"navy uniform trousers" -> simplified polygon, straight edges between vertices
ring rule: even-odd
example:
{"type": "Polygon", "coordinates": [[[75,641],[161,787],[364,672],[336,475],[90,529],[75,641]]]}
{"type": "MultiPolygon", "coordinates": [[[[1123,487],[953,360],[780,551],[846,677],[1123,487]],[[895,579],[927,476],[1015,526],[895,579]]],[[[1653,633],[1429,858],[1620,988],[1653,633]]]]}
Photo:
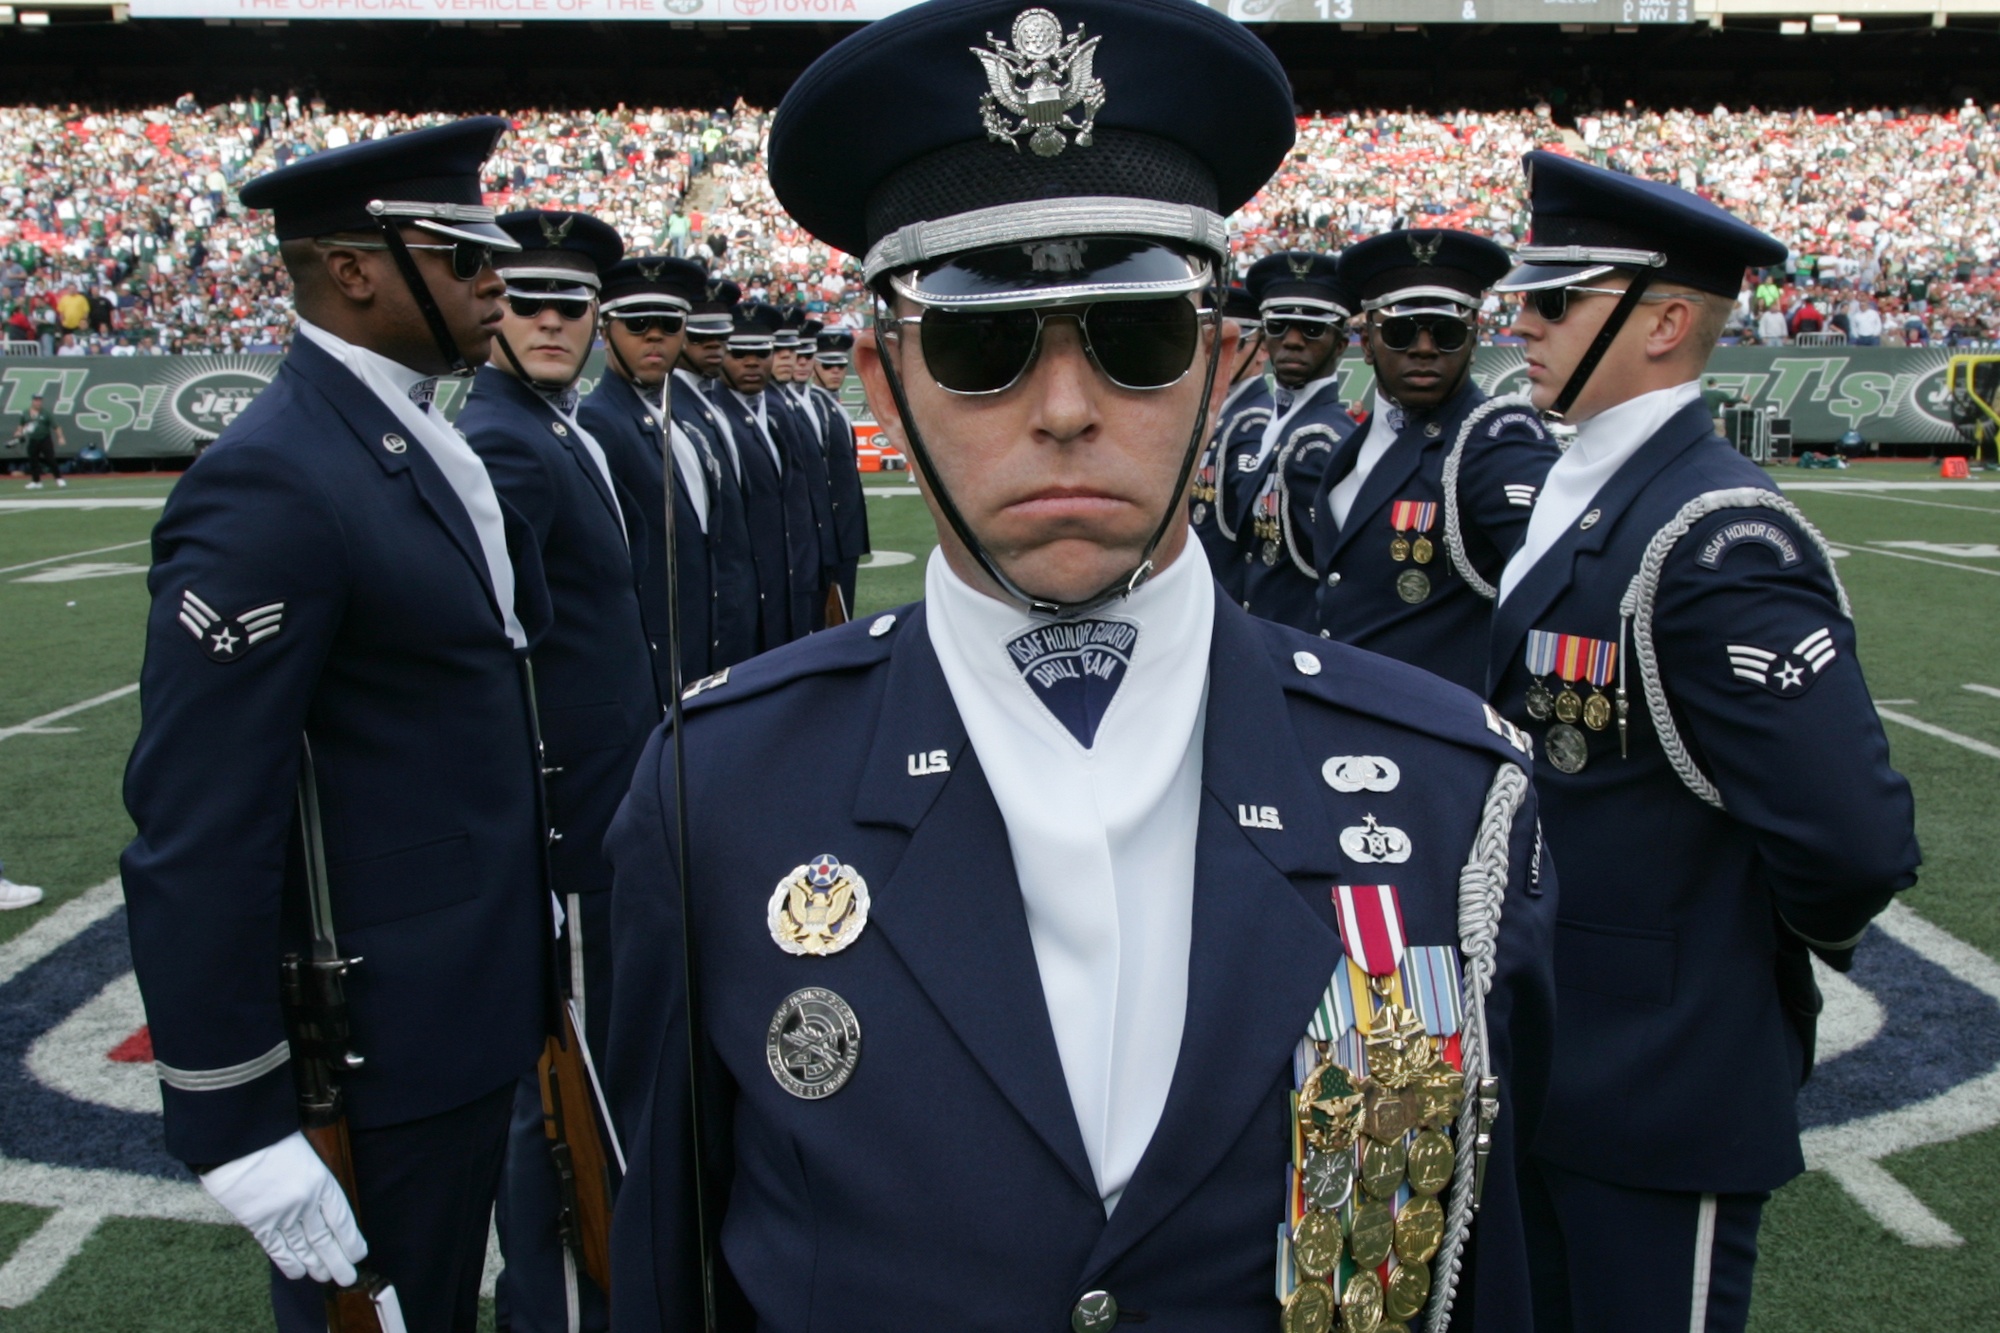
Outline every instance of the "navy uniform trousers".
{"type": "Polygon", "coordinates": [[[851,617],[854,611],[860,557],[870,552],[866,497],[860,476],[856,437],[853,424],[836,394],[815,383],[809,387],[809,400],[821,419],[831,498],[831,514],[836,556],[835,579],[842,592],[843,603],[851,617]]]}
{"type": "Polygon", "coordinates": [[[1335,523],[1330,491],[1349,476],[1367,440],[1390,425],[1372,414],[1329,462],[1310,506],[1316,579],[1316,626],[1322,635],[1423,667],[1470,690],[1483,691],[1494,593],[1507,560],[1523,539],[1535,495],[1560,452],[1530,406],[1496,406],[1468,377],[1457,393],[1430,413],[1409,413],[1400,435],[1369,471],[1342,524],[1335,523]],[[1396,505],[1403,500],[1436,506],[1428,533],[1430,560],[1394,559],[1396,505]],[[1483,589],[1469,581],[1447,547],[1446,508],[1455,502],[1464,558],[1483,589]],[[1454,451],[1458,451],[1455,498],[1447,496],[1442,476],[1454,451]]]}
{"type": "MultiPolygon", "coordinates": [[[[396,1285],[412,1329],[471,1329],[511,1089],[540,1053],[548,1007],[551,914],[539,862],[534,756],[520,659],[506,633],[474,526],[442,473],[386,406],[324,350],[300,337],[276,379],[179,481],[154,533],[141,726],[124,791],[138,833],[121,860],[133,957],[161,1070],[168,1151],[203,1170],[272,1144],[300,1128],[278,983],[282,955],[310,951],[296,796],[303,731],[313,740],[337,942],[362,961],[348,982],[354,1048],[367,1063],[343,1082],[360,1173],[359,1221],[375,1267],[396,1285]]],[[[549,610],[532,532],[503,501],[516,579],[515,611],[531,637],[546,628],[549,610]]],[[[322,1291],[309,1281],[286,1285],[272,1269],[281,1328],[325,1328],[322,1291]]]]}
{"type": "Polygon", "coordinates": [[[1309,633],[1317,628],[1313,503],[1329,465],[1358,429],[1338,394],[1338,381],[1329,379],[1291,410],[1257,473],[1243,475],[1252,492],[1248,516],[1238,534],[1242,570],[1241,603],[1250,613],[1309,633]],[[1260,537],[1255,526],[1259,513],[1275,524],[1275,536],[1260,537]]]}
{"type": "MultiPolygon", "coordinates": [[[[1459,876],[1496,772],[1525,758],[1477,698],[1406,666],[1260,622],[1218,602],[1208,698],[1185,1033],[1169,1097],[1147,1153],[1109,1218],[1094,1187],[1050,1023],[1005,828],[939,667],[920,606],[840,628],[746,663],[687,703],[689,906],[702,988],[711,1166],[732,1329],[1063,1330],[1080,1295],[1097,1288],[1161,1333],[1266,1333],[1277,1324],[1273,1247],[1286,1202],[1293,1053],[1341,958],[1331,886],[1396,876],[1411,945],[1456,942],[1459,876]],[[830,1096],[804,1101],[780,1088],[766,1062],[767,1026],[785,998],[805,986],[831,989],[854,1009],[863,1050],[851,1081],[830,1096]],[[793,957],[774,943],[766,912],[779,880],[825,853],[863,874],[873,901],[864,933],[832,957],[793,957]],[[1339,839],[1370,816],[1407,831],[1412,855],[1393,867],[1347,860],[1339,839]],[[1334,791],[1321,773],[1329,756],[1388,756],[1404,775],[1395,790],[1334,791]],[[1270,736],[1272,748],[1247,756],[1241,736],[1270,736]],[[1242,807],[1274,812],[1247,828],[1242,807]]],[[[610,840],[620,967],[609,1086],[630,1161],[614,1229],[614,1324],[623,1333],[696,1328],[680,889],[674,878],[672,754],[663,729],[649,748],[610,840]]],[[[1504,1104],[1454,1328],[1528,1332],[1530,1306],[1514,1164],[1516,1139],[1536,1126],[1549,1054],[1554,877],[1538,857],[1532,791],[1503,839],[1509,864],[1488,1013],[1504,1104]]]]}
{"type": "Polygon", "coordinates": [[[1695,520],[1661,566],[1653,631],[1669,717],[1719,804],[1698,797],[1672,766],[1644,694],[1640,662],[1624,663],[1630,698],[1629,757],[1622,757],[1617,725],[1578,728],[1582,769],[1565,773],[1548,760],[1552,725],[1528,713],[1530,630],[1620,642],[1620,603],[1650,541],[1696,498],[1721,491],[1752,499],[1776,495],[1763,473],[1715,435],[1699,403],[1676,414],[1627,461],[1497,609],[1489,665],[1494,706],[1539,739],[1536,779],[1550,849],[1562,868],[1564,893],[1554,946],[1561,1018],[1548,1109],[1533,1146],[1541,1180],[1534,1244],[1544,1333],[1742,1328],[1754,1255],[1755,1210],[1763,1197],[1802,1170],[1795,1097],[1810,1063],[1817,999],[1807,947],[1843,968],[1864,926],[1916,873],[1911,789],[1889,765],[1888,746],[1857,661],[1853,623],[1839,610],[1832,569],[1800,519],[1771,506],[1721,508],[1695,520]]]}
{"type": "MultiPolygon", "coordinates": [[[[577,431],[542,396],[517,378],[489,365],[481,370],[457,424],[487,465],[499,493],[526,519],[537,541],[553,611],[552,624],[532,652],[543,741],[552,882],[565,908],[563,965],[566,991],[582,1015],[586,1042],[600,1064],[604,1057],[613,960],[609,936],[609,868],[601,852],[604,833],[627,786],[640,749],[661,712],[628,537],[643,559],[648,530],[640,506],[608,482],[577,431]]],[[[514,1333],[568,1329],[566,1281],[557,1230],[557,1186],[544,1127],[538,1079],[527,1077],[518,1088],[497,1223],[507,1265],[497,1296],[514,1333]]]]}

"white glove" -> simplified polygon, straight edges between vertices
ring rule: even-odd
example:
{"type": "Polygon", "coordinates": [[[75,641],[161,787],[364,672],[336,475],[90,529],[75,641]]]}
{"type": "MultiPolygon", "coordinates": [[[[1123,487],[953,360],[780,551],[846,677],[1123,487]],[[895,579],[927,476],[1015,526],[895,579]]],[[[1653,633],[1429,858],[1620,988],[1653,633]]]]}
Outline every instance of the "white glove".
{"type": "Polygon", "coordinates": [[[346,1286],[356,1282],[356,1264],[369,1253],[343,1189],[302,1133],[296,1132],[276,1143],[221,1166],[199,1177],[203,1188],[253,1235],[283,1274],[290,1279],[305,1277],[346,1286]]]}

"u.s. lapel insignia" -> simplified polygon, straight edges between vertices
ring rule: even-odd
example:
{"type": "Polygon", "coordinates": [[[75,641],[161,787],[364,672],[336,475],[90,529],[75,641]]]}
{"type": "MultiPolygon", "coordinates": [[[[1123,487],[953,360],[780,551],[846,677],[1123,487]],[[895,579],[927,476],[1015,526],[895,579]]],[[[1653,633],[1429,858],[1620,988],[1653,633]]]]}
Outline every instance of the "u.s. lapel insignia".
{"type": "Polygon", "coordinates": [[[178,619],[210,659],[217,662],[232,662],[238,660],[257,644],[278,634],[282,627],[285,603],[281,601],[259,605],[230,618],[224,617],[190,589],[184,589],[178,619]]]}
{"type": "Polygon", "coordinates": [[[1017,15],[1011,29],[1012,45],[987,33],[988,48],[969,48],[979,59],[987,76],[988,90],[980,99],[979,110],[990,140],[1008,143],[1018,151],[1023,136],[1036,156],[1051,157],[1061,154],[1070,144],[1063,131],[1072,131],[1077,147],[1091,146],[1095,116],[1105,103],[1105,85],[1091,74],[1095,50],[1101,38],[1085,36],[1083,26],[1066,39],[1059,19],[1047,9],[1031,8],[1017,15]],[[1067,113],[1081,107],[1080,121],[1067,113]]]}
{"type": "Polygon", "coordinates": [[[859,937],[866,925],[870,903],[867,885],[858,871],[828,853],[794,869],[777,884],[768,906],[767,918],[773,939],[786,953],[802,956],[824,956],[843,951],[859,937]]]}
{"type": "Polygon", "coordinates": [[[1344,853],[1353,861],[1368,863],[1403,863],[1411,856],[1412,845],[1407,835],[1400,828],[1380,826],[1373,814],[1367,814],[1363,825],[1346,828],[1340,833],[1340,844],[1344,853]]]}
{"type": "Polygon", "coordinates": [[[1384,792],[1395,790],[1400,780],[1400,767],[1385,755],[1331,756],[1322,766],[1322,777],[1334,791],[1346,793],[1363,791],[1384,792]]]}

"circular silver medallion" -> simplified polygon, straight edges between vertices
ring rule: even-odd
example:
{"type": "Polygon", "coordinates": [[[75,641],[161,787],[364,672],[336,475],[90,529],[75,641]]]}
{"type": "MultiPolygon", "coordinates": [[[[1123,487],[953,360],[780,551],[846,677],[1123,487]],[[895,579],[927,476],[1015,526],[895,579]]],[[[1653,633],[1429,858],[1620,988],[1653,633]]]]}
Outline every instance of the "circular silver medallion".
{"type": "Polygon", "coordinates": [[[1545,739],[1544,749],[1551,764],[1561,772],[1572,774],[1582,772],[1588,761],[1588,742],[1583,732],[1566,723],[1558,722],[1550,726],[1545,739]]]}
{"type": "Polygon", "coordinates": [[[1543,681],[1538,678],[1531,681],[1527,689],[1525,703],[1526,710],[1531,718],[1538,721],[1547,721],[1554,713],[1555,697],[1543,681]]]}
{"type": "Polygon", "coordinates": [[[1204,502],[1196,502],[1192,508],[1192,521],[1197,526],[1206,522],[1208,515],[1208,505],[1204,502]]]}
{"type": "Polygon", "coordinates": [[[810,987],[793,992],[778,1008],[767,1029],[766,1060],[775,1080],[786,1092],[803,1099],[814,1100],[830,1096],[846,1084],[858,1064],[860,1049],[859,1025],[853,1010],[840,996],[824,988],[810,987]]]}
{"type": "Polygon", "coordinates": [[[1306,1155],[1303,1172],[1303,1184],[1307,1196],[1319,1210],[1330,1212],[1338,1208],[1349,1197],[1355,1178],[1355,1159],[1351,1149],[1328,1151],[1310,1149],[1306,1155]]]}
{"type": "Polygon", "coordinates": [[[1400,598],[1407,603],[1414,604],[1420,603],[1428,598],[1432,590],[1431,580],[1422,570],[1410,569],[1402,572],[1397,578],[1395,584],[1396,590],[1400,598]]]}

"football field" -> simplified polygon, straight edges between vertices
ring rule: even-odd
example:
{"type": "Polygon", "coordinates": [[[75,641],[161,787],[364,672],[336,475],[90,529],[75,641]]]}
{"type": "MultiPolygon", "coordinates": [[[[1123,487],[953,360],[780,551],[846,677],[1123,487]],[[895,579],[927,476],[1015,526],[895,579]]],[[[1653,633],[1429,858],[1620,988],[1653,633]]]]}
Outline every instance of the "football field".
{"type": "MultiPolygon", "coordinates": [[[[1818,1071],[1801,1096],[1810,1169],[1767,1210],[1752,1327],[1760,1333],[1868,1333],[1901,1325],[1977,1333],[2000,1328],[2000,1214],[1986,1193],[2000,1177],[2000,710],[2000,484],[1941,483],[1925,465],[1883,463],[1839,473],[1786,468],[1773,474],[1834,544],[1859,625],[1861,655],[1900,769],[1914,782],[1925,863],[1921,879],[1868,934],[1850,976],[1827,979],[1818,1071]]],[[[171,480],[136,477],[80,478],[65,491],[22,492],[18,478],[0,481],[0,857],[12,878],[48,889],[44,905],[0,916],[0,1332],[269,1329],[264,1257],[162,1150],[153,1080],[115,877],[118,852],[131,834],[119,787],[138,723],[148,537],[171,480]]],[[[902,473],[869,479],[874,558],[861,575],[859,614],[915,598],[932,538],[927,513],[902,473]]],[[[223,774],[233,758],[220,749],[207,760],[223,774]]]]}

